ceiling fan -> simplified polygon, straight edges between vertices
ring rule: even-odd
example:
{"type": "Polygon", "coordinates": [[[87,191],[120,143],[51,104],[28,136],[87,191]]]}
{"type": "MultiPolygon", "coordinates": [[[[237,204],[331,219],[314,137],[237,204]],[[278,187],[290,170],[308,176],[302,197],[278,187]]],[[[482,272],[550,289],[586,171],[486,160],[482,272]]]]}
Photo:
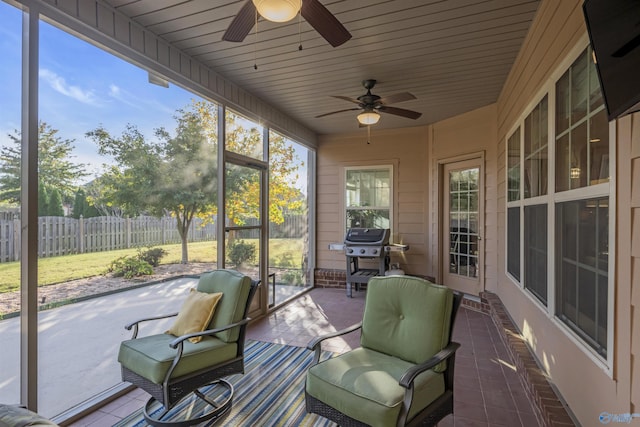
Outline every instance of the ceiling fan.
{"type": "Polygon", "coordinates": [[[377,80],[370,79],[362,81],[362,85],[367,89],[367,93],[360,96],[356,99],[344,96],[333,96],[333,97],[357,104],[358,106],[354,108],[345,109],[319,115],[315,117],[319,118],[348,111],[364,110],[357,117],[359,123],[363,126],[376,124],[380,117],[379,112],[395,115],[415,120],[421,117],[422,113],[390,106],[389,104],[407,101],[417,99],[415,96],[408,92],[404,92],[384,97],[379,96],[371,93],[371,89],[375,86],[377,80]]]}
{"type": "Polygon", "coordinates": [[[247,0],[244,4],[223,35],[222,40],[234,42],[242,42],[254,26],[256,22],[256,11],[267,20],[275,22],[286,22],[294,18],[299,12],[310,25],[326,40],[334,47],[340,46],[352,37],[348,30],[338,21],[336,17],[317,0],[247,0]]]}

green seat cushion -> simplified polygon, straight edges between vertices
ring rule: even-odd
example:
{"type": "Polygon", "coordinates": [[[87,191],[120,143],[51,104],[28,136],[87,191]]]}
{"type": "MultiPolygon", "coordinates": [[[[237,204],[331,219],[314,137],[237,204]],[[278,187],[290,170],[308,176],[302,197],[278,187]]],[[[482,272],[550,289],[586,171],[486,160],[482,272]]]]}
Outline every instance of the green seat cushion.
{"type": "MultiPolygon", "coordinates": [[[[157,384],[162,383],[172,363],[177,351],[168,346],[176,337],[166,334],[159,334],[121,342],[118,359],[122,366],[157,384]]],[[[237,354],[237,343],[228,343],[213,337],[204,337],[197,345],[187,340],[184,343],[183,357],[171,375],[173,379],[225,361],[233,359],[237,354]]]]}
{"type": "MultiPolygon", "coordinates": [[[[402,406],[405,389],[398,384],[401,377],[413,364],[366,348],[358,348],[320,363],[310,368],[307,374],[306,387],[307,393],[350,417],[372,426],[395,426],[402,406]]],[[[443,374],[432,371],[427,371],[417,377],[414,383],[414,400],[409,412],[409,420],[445,391],[443,374]]]]}
{"type": "MultiPolygon", "coordinates": [[[[423,279],[407,276],[382,276],[371,278],[368,284],[361,336],[361,346],[394,356],[415,364],[423,363],[447,345],[450,337],[450,326],[453,301],[453,292],[449,288],[431,283],[423,279]]],[[[440,365],[438,371],[442,371],[445,367],[440,365]]]]}
{"type": "MultiPolygon", "coordinates": [[[[223,295],[221,299],[218,303],[208,329],[214,329],[238,322],[243,319],[251,285],[251,279],[248,277],[234,270],[216,270],[211,272],[202,274],[197,285],[197,291],[208,293],[222,293],[223,295]]],[[[239,327],[218,333],[216,336],[220,339],[228,343],[237,341],[239,336],[239,327]]]]}

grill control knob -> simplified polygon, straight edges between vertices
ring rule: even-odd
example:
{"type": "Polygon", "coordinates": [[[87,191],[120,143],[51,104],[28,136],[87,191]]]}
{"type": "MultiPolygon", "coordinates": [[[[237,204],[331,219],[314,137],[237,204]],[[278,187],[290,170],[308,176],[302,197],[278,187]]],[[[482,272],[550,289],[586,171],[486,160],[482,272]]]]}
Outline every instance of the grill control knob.
{"type": "Polygon", "coordinates": [[[378,253],[378,250],[377,249],[373,249],[372,252],[374,255],[378,253]]]}
{"type": "Polygon", "coordinates": [[[347,251],[349,253],[353,253],[353,249],[352,248],[348,248],[347,251]]]}
{"type": "Polygon", "coordinates": [[[361,250],[360,248],[360,253],[363,254],[367,251],[363,248],[361,250]]]}

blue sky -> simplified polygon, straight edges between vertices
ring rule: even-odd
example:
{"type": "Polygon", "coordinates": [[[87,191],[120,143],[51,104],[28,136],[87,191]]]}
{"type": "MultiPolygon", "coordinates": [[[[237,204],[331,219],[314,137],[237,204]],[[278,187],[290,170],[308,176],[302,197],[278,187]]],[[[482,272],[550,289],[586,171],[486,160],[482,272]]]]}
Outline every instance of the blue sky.
{"type": "MultiPolygon", "coordinates": [[[[119,135],[129,123],[135,124],[146,137],[151,139],[155,128],[165,126],[171,133],[175,124],[173,117],[177,109],[185,107],[199,97],[173,84],[166,88],[148,83],[148,75],[146,71],[61,30],[41,21],[40,29],[39,82],[39,119],[58,131],[59,137],[74,140],[74,163],[85,163],[87,171],[93,174],[99,173],[102,165],[106,159],[97,155],[97,146],[85,134],[101,125],[113,135],[119,135]]],[[[20,129],[21,82],[21,31],[22,19],[20,10],[0,1],[0,67],[0,81],[13,83],[3,85],[0,97],[0,145],[11,143],[8,134],[15,134],[15,129],[20,129]]],[[[305,162],[305,166],[299,171],[300,177],[296,185],[306,193],[306,151],[296,146],[298,157],[305,162]]]]}
{"type": "MultiPolygon", "coordinates": [[[[176,110],[189,104],[196,96],[174,85],[166,88],[148,83],[148,72],[48,24],[40,22],[39,119],[58,130],[62,138],[75,140],[75,161],[88,164],[90,170],[97,171],[102,161],[97,154],[97,149],[93,141],[85,137],[85,133],[101,125],[113,134],[120,134],[128,123],[133,123],[148,137],[153,136],[153,129],[164,126],[171,130],[174,123],[173,116],[176,110]]],[[[0,1],[0,55],[3,59],[0,69],[0,81],[16,83],[4,86],[0,100],[0,145],[9,142],[7,135],[20,127],[21,14],[19,10],[0,1]]]]}

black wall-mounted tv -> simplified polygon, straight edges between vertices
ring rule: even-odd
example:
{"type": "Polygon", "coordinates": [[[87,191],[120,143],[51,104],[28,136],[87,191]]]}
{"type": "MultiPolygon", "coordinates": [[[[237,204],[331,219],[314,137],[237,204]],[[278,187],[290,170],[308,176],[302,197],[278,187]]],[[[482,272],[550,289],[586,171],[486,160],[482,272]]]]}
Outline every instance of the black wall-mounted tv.
{"type": "Polygon", "coordinates": [[[640,0],[585,0],[583,4],[583,10],[592,47],[595,55],[596,65],[608,115],[609,121],[633,112],[640,111],[640,0]]]}

